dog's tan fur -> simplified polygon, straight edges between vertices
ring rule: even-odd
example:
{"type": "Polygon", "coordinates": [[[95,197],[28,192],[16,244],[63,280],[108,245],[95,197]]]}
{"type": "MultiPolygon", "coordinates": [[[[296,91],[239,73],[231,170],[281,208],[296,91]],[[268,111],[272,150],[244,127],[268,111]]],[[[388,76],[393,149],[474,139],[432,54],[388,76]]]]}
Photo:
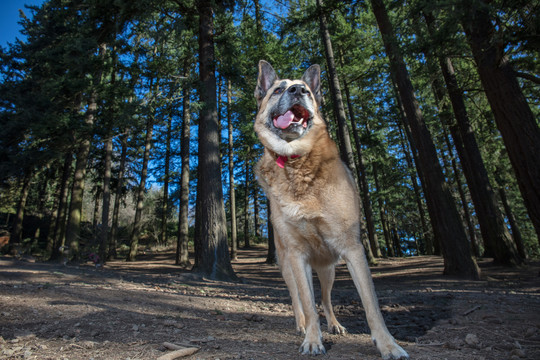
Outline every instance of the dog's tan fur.
{"type": "Polygon", "coordinates": [[[261,61],[259,65],[259,77],[256,92],[259,108],[255,123],[255,130],[265,149],[257,168],[258,179],[270,202],[275,242],[279,264],[291,296],[298,331],[305,332],[305,338],[300,349],[301,353],[318,354],[325,352],[313,293],[312,268],[316,271],[321,283],[322,303],[330,332],[341,334],[345,333],[345,328],[339,324],[333,313],[330,296],[335,274],[335,265],[341,257],[345,260],[362,300],[373,338],[384,359],[407,359],[408,355],[395,341],[386,328],[378,304],[369,269],[360,240],[360,203],[354,180],[339,156],[336,145],[330,138],[318,108],[320,70],[318,66],[309,68],[304,76],[307,83],[302,80],[279,80],[268,63],[261,61]],[[277,86],[286,90],[297,84],[306,86],[310,90],[305,101],[314,105],[310,110],[313,114],[309,130],[299,138],[292,141],[285,141],[278,136],[271,125],[272,112],[279,100],[279,93],[273,94],[277,86]],[[289,159],[281,169],[276,163],[277,156],[287,156],[300,155],[289,159]]]}

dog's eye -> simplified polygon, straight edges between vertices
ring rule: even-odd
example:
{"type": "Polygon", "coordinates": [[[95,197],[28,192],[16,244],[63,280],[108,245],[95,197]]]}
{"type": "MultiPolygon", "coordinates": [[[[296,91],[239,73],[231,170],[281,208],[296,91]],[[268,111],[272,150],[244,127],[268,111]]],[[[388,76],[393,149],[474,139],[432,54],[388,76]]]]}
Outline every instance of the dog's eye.
{"type": "Polygon", "coordinates": [[[273,93],[276,94],[281,94],[283,91],[284,90],[280,87],[279,87],[275,89],[273,93]]]}

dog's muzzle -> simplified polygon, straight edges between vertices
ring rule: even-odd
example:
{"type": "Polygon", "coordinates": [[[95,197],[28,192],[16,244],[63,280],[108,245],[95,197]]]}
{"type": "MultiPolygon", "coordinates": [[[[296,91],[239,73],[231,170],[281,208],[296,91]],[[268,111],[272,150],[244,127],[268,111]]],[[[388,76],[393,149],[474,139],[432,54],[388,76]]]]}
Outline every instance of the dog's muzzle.
{"type": "Polygon", "coordinates": [[[283,139],[290,142],[299,138],[307,132],[311,126],[313,117],[312,112],[308,109],[310,100],[308,91],[305,86],[296,84],[288,88],[284,93],[275,112],[272,116],[270,126],[277,135],[283,139]]]}

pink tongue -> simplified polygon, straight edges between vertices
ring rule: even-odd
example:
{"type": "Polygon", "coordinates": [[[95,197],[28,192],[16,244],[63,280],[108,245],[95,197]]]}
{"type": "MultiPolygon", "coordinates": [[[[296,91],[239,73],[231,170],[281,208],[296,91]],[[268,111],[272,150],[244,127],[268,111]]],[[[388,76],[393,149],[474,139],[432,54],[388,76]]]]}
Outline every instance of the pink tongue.
{"type": "Polygon", "coordinates": [[[294,120],[294,116],[293,112],[289,110],[285,114],[281,115],[278,117],[273,119],[274,125],[275,127],[283,129],[287,128],[293,121],[294,120]]]}

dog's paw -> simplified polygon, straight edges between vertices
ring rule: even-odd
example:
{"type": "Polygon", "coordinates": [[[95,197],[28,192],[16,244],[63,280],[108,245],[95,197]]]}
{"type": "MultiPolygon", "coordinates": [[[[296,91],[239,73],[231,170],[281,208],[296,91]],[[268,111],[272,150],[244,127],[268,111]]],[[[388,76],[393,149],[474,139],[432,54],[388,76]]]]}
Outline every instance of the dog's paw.
{"type": "Polygon", "coordinates": [[[299,352],[303,354],[304,355],[317,355],[326,354],[326,350],[322,343],[323,342],[317,341],[319,342],[310,342],[306,340],[304,340],[304,341],[300,347],[299,352]]]}
{"type": "Polygon", "coordinates": [[[341,325],[342,324],[336,323],[334,324],[329,324],[328,329],[329,333],[333,334],[342,335],[346,334],[347,332],[346,328],[341,325]]]}
{"type": "Polygon", "coordinates": [[[401,347],[393,339],[389,339],[383,342],[377,342],[373,337],[373,341],[379,350],[383,359],[386,360],[408,360],[409,356],[407,352],[401,347]]]}
{"type": "Polygon", "coordinates": [[[296,330],[298,334],[303,335],[307,334],[306,333],[306,330],[304,326],[297,326],[296,330]]]}

